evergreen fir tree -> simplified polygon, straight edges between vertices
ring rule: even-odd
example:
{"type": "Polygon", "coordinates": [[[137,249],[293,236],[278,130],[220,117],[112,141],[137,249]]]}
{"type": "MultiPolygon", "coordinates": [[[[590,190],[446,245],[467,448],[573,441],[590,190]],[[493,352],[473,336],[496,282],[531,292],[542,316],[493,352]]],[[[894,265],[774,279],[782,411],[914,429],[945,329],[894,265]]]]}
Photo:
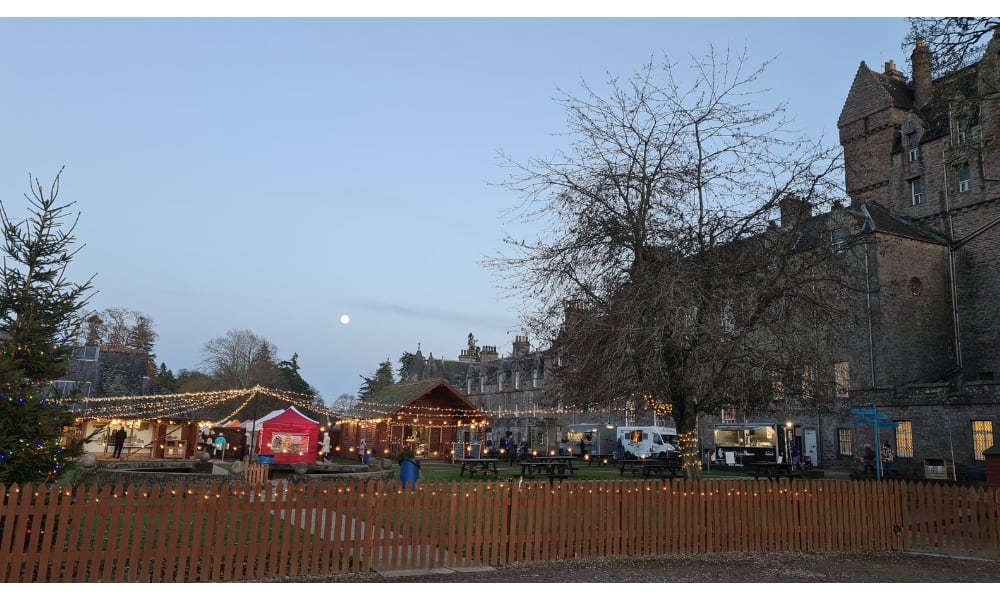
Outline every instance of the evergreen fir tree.
{"type": "Polygon", "coordinates": [[[381,363],[375,373],[370,377],[361,376],[364,381],[359,390],[359,400],[366,400],[382,389],[395,383],[393,369],[391,361],[388,358],[381,363]]]}
{"type": "Polygon", "coordinates": [[[61,229],[72,203],[56,204],[61,170],[47,195],[36,178],[33,183],[31,196],[25,195],[31,206],[31,215],[23,221],[12,220],[1,200],[0,207],[4,239],[4,256],[0,275],[4,283],[0,295],[0,483],[50,482],[66,472],[70,460],[82,454],[83,441],[73,428],[75,419],[68,406],[73,394],[65,398],[51,382],[67,375],[68,360],[83,321],[82,310],[86,303],[92,279],[80,285],[65,280],[65,270],[75,254],[73,231],[79,216],[75,217],[68,229],[61,229]]]}

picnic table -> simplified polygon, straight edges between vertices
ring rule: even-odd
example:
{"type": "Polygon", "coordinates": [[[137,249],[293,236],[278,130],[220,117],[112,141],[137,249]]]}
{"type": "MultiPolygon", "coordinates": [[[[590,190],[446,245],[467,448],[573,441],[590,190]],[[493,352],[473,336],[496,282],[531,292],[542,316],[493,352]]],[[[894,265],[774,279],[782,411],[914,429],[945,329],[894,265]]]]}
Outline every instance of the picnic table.
{"type": "Polygon", "coordinates": [[[572,476],[577,469],[572,463],[572,457],[566,456],[538,456],[520,463],[521,467],[521,477],[525,479],[533,479],[537,477],[547,477],[551,483],[557,480],[564,480],[572,476]]]}
{"type": "Polygon", "coordinates": [[[476,471],[486,474],[490,473],[498,475],[497,464],[499,459],[495,458],[461,458],[456,461],[461,464],[460,477],[467,471],[470,473],[470,477],[473,477],[476,471]]]}
{"type": "Polygon", "coordinates": [[[759,479],[761,476],[765,476],[769,479],[778,480],[783,476],[787,477],[790,480],[795,477],[800,477],[802,473],[801,470],[795,471],[793,463],[783,463],[764,461],[748,463],[753,469],[753,474],[755,479],[759,479]]]}
{"type": "Polygon", "coordinates": [[[619,461],[620,467],[620,475],[624,476],[627,469],[634,476],[640,475],[644,478],[658,477],[662,480],[669,480],[685,478],[681,464],[678,460],[655,458],[647,458],[645,459],[626,459],[619,461]]]}

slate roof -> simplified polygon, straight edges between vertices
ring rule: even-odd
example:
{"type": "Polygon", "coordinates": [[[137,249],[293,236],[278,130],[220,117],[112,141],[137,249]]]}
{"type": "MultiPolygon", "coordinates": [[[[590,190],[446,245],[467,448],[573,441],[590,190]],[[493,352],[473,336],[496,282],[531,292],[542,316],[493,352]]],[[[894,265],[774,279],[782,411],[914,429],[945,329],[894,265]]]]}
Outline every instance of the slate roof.
{"type": "Polygon", "coordinates": [[[946,239],[928,230],[918,226],[901,217],[894,215],[886,208],[874,201],[860,205],[860,209],[866,218],[864,231],[876,231],[936,244],[948,245],[946,239]]]}

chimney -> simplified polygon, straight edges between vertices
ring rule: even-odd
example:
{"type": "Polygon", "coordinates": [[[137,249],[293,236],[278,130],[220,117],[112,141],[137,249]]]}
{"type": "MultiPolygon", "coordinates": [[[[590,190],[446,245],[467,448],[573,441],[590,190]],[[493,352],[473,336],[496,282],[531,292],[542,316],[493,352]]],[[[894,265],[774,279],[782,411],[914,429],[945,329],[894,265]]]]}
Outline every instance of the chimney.
{"type": "Polygon", "coordinates": [[[919,109],[926,105],[930,98],[931,92],[931,64],[932,56],[930,51],[922,38],[917,38],[915,44],[911,59],[913,70],[913,80],[914,102],[915,108],[919,109]]]}
{"type": "Polygon", "coordinates": [[[789,229],[812,217],[812,205],[807,201],[802,200],[792,194],[788,194],[780,202],[780,211],[781,227],[789,229]]]}
{"type": "Polygon", "coordinates": [[[895,62],[892,60],[888,60],[890,61],[885,62],[884,75],[893,79],[903,82],[905,82],[905,78],[902,72],[897,70],[895,62]]]}
{"type": "Polygon", "coordinates": [[[513,345],[513,358],[519,358],[526,355],[530,352],[530,344],[526,335],[516,335],[513,345]]]}
{"type": "Polygon", "coordinates": [[[485,363],[496,360],[499,356],[496,349],[496,346],[482,346],[480,353],[480,362],[485,363]]]}

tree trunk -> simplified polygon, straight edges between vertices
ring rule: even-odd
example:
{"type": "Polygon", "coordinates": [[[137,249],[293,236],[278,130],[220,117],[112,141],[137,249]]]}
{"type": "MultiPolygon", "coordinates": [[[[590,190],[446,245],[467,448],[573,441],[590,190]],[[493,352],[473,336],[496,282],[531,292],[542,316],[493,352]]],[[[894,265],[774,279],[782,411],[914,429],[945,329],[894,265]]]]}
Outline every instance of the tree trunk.
{"type": "Polygon", "coordinates": [[[697,408],[693,394],[683,393],[675,401],[674,405],[675,423],[677,428],[683,469],[687,480],[701,479],[701,459],[698,447],[697,416],[697,408]]]}

